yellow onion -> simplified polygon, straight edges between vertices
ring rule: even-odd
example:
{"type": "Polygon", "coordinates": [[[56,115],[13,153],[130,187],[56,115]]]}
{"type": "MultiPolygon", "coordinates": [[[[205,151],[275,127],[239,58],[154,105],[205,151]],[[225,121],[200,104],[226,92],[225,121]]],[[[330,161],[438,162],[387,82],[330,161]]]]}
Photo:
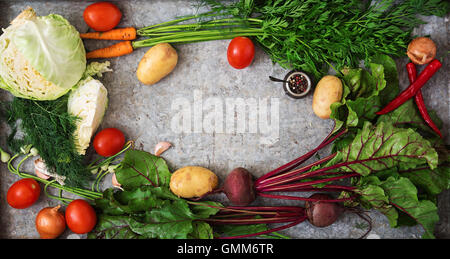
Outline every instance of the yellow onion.
{"type": "Polygon", "coordinates": [[[48,207],[44,208],[40,211],[36,217],[35,223],[36,225],[36,229],[39,234],[41,239],[54,239],[61,235],[65,231],[66,227],[65,217],[63,213],[59,211],[60,205],[54,207],[48,207]]]}

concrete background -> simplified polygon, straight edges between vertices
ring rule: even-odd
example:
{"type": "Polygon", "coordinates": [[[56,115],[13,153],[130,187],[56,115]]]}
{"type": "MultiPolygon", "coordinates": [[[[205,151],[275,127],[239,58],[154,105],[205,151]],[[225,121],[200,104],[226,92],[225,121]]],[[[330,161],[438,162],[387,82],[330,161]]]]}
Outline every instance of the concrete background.
{"type": "MultiPolygon", "coordinates": [[[[233,69],[227,62],[226,51],[229,40],[181,45],[175,45],[179,56],[178,65],[170,75],[153,86],[142,85],[135,76],[138,63],[147,49],[139,49],[124,57],[110,59],[113,72],[107,73],[100,79],[108,89],[110,102],[101,128],[116,127],[125,132],[127,138],[135,141],[138,148],[153,152],[154,145],[160,141],[170,141],[174,146],[163,155],[172,170],[188,165],[197,165],[206,167],[218,174],[221,180],[234,168],[240,166],[249,169],[255,176],[259,176],[295,158],[316,146],[328,133],[332,126],[332,121],[318,119],[311,110],[312,94],[302,99],[294,100],[284,94],[281,84],[269,81],[268,76],[283,78],[288,71],[272,63],[267,55],[257,48],[252,66],[242,70],[233,69]],[[229,133],[175,133],[170,123],[176,112],[172,107],[175,98],[182,97],[194,103],[193,91],[201,92],[204,100],[214,96],[224,103],[227,98],[270,98],[276,98],[279,102],[279,138],[272,143],[261,143],[262,132],[229,133]]],[[[428,107],[437,111],[444,123],[443,134],[449,144],[449,100],[448,17],[444,18],[426,17],[428,23],[416,29],[416,35],[431,35],[438,45],[438,56],[445,66],[431,80],[423,90],[424,98],[428,107]]],[[[26,210],[15,210],[7,205],[5,197],[8,187],[20,178],[9,173],[3,163],[0,167],[0,238],[39,238],[34,226],[35,215],[44,207],[55,206],[57,202],[42,195],[36,204],[26,210]]],[[[118,27],[133,26],[137,28],[170,20],[177,16],[196,12],[195,1],[162,1],[116,1],[124,16],[118,27]]],[[[40,16],[52,13],[61,14],[82,33],[89,30],[82,17],[83,9],[92,2],[86,1],[0,1],[0,27],[5,28],[11,20],[27,6],[33,7],[40,16]]],[[[364,221],[355,215],[345,214],[333,226],[318,229],[305,222],[281,233],[297,238],[358,238],[366,231],[357,226],[364,221]]],[[[372,210],[373,227],[371,238],[420,238],[422,231],[418,226],[392,229],[382,214],[372,210]]],[[[440,221],[436,231],[437,237],[450,238],[450,193],[445,191],[439,198],[440,221]]],[[[408,83],[405,67],[408,58],[397,59],[401,87],[406,87],[408,83]]],[[[85,47],[89,50],[109,45],[113,42],[85,41],[85,47]]],[[[0,124],[0,146],[4,146],[8,128],[0,124]]],[[[61,238],[85,238],[67,230],[61,238]]],[[[10,94],[0,88],[0,100],[10,99],[10,94]]],[[[102,187],[110,187],[110,178],[106,178],[102,187]]],[[[214,199],[224,201],[224,195],[215,195],[214,199]]],[[[31,172],[32,168],[28,163],[23,170],[31,172]]],[[[258,199],[257,202],[274,202],[258,199]]],[[[204,116],[209,112],[204,110],[204,116]]]]}

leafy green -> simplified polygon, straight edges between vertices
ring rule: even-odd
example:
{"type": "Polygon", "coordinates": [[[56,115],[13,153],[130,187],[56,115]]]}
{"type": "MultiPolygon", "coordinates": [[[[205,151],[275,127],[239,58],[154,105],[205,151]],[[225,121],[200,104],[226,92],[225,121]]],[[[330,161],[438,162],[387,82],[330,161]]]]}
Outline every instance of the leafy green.
{"type": "Polygon", "coordinates": [[[140,187],[142,185],[147,185],[164,187],[168,187],[171,175],[171,174],[164,159],[154,156],[148,152],[137,150],[131,150],[126,153],[117,174],[117,180],[122,184],[124,189],[140,187]]]}
{"type": "Polygon", "coordinates": [[[336,132],[343,127],[347,128],[362,127],[365,121],[372,121],[377,117],[376,113],[382,105],[396,96],[398,91],[398,84],[397,71],[394,60],[390,57],[386,55],[376,55],[368,64],[368,69],[364,68],[344,69],[341,78],[343,83],[344,91],[343,96],[340,102],[333,103],[331,107],[332,112],[330,118],[334,120],[336,124],[334,131],[336,132]]]}
{"type": "Polygon", "coordinates": [[[11,24],[0,37],[0,76],[2,80],[0,87],[4,88],[16,96],[23,98],[38,100],[55,100],[68,92],[81,78],[86,68],[85,48],[77,30],[62,16],[54,14],[38,17],[32,8],[28,8],[21,13],[11,24]]]}
{"type": "Polygon", "coordinates": [[[245,0],[223,3],[225,1],[204,0],[205,5],[210,7],[211,11],[180,18],[172,21],[146,27],[137,31],[140,36],[149,36],[149,38],[133,42],[133,47],[148,47],[162,42],[183,43],[233,38],[237,36],[251,36],[260,47],[271,57],[272,61],[287,69],[297,69],[309,73],[317,79],[328,73],[330,67],[339,72],[347,67],[358,68],[361,60],[368,62],[371,57],[377,54],[383,54],[396,57],[405,55],[407,46],[411,39],[411,31],[417,26],[424,23],[418,15],[432,15],[443,16],[449,12],[449,2],[433,0],[398,1],[390,0],[375,1],[343,0],[328,1],[314,0],[245,0]],[[196,18],[196,22],[177,27],[179,23],[196,18]]]}
{"type": "Polygon", "coordinates": [[[48,169],[51,172],[59,175],[65,177],[65,184],[72,186],[82,186],[86,184],[92,176],[85,165],[84,156],[78,154],[74,139],[77,117],[67,112],[67,103],[68,97],[67,95],[52,101],[37,101],[15,97],[7,106],[8,123],[12,130],[8,138],[8,146],[14,152],[19,153],[21,147],[30,144],[38,150],[41,157],[45,162],[48,169]]]}
{"type": "MultiPolygon", "coordinates": [[[[209,201],[193,202],[178,197],[169,190],[169,182],[171,174],[165,161],[161,158],[144,151],[136,150],[127,150],[120,165],[116,170],[116,177],[123,190],[111,189],[104,190],[102,199],[97,199],[95,207],[99,210],[99,221],[94,230],[88,234],[88,238],[148,238],[171,239],[179,238],[184,239],[192,238],[199,239],[209,239],[219,235],[227,234],[231,230],[237,228],[238,232],[247,234],[255,229],[253,225],[243,226],[231,226],[226,229],[216,228],[210,225],[207,220],[219,212],[223,205],[217,202],[209,201]]],[[[260,225],[256,229],[260,229],[260,225]]]]}
{"type": "MultiPolygon", "coordinates": [[[[439,221],[435,197],[444,190],[449,188],[450,179],[449,168],[439,165],[438,153],[425,138],[410,128],[397,128],[390,124],[381,122],[374,126],[367,121],[364,126],[349,145],[336,153],[338,154],[323,167],[327,169],[339,170],[343,172],[351,172],[363,175],[359,179],[353,182],[353,186],[356,187],[355,193],[359,194],[358,199],[347,203],[348,206],[362,205],[363,207],[376,209],[386,215],[392,227],[396,227],[415,222],[423,226],[425,231],[424,238],[433,238],[434,225],[439,221]]],[[[342,193],[342,197],[349,197],[350,193],[342,193]]]]}

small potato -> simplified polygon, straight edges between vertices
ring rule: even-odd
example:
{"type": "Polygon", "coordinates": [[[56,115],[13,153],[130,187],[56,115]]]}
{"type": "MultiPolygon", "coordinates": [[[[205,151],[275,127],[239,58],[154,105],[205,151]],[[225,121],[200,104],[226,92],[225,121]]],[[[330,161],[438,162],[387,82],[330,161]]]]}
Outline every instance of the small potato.
{"type": "Polygon", "coordinates": [[[205,168],[197,166],[188,166],[179,169],[172,174],[170,181],[170,188],[173,193],[179,197],[186,198],[200,197],[205,194],[212,191],[217,187],[218,183],[218,177],[211,171],[205,168]]]}
{"type": "Polygon", "coordinates": [[[343,90],[343,86],[341,81],[338,77],[330,75],[326,75],[320,80],[316,86],[313,97],[312,107],[314,112],[319,118],[326,119],[330,118],[331,112],[330,107],[332,103],[341,101],[343,90]]]}
{"type": "Polygon", "coordinates": [[[147,85],[151,85],[156,83],[169,74],[175,67],[178,61],[178,56],[176,51],[170,44],[166,43],[161,43],[152,47],[145,53],[138,66],[136,74],[139,81],[147,85]]]}

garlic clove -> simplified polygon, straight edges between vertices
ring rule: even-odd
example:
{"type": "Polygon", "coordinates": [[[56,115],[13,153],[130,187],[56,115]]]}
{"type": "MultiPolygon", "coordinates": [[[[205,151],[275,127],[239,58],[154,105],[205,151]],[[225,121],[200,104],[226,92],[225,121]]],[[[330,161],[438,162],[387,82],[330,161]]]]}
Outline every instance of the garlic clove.
{"type": "Polygon", "coordinates": [[[159,156],[168,149],[172,146],[171,143],[167,142],[158,142],[160,143],[156,144],[154,154],[156,155],[154,156],[159,156]]]}
{"type": "Polygon", "coordinates": [[[113,186],[122,190],[124,189],[122,188],[120,183],[117,181],[116,175],[115,172],[112,176],[112,184],[113,186]]]}
{"type": "Polygon", "coordinates": [[[39,158],[34,161],[35,169],[35,173],[38,177],[46,180],[50,178],[50,175],[47,174],[48,172],[44,162],[41,158],[39,158]]]}

